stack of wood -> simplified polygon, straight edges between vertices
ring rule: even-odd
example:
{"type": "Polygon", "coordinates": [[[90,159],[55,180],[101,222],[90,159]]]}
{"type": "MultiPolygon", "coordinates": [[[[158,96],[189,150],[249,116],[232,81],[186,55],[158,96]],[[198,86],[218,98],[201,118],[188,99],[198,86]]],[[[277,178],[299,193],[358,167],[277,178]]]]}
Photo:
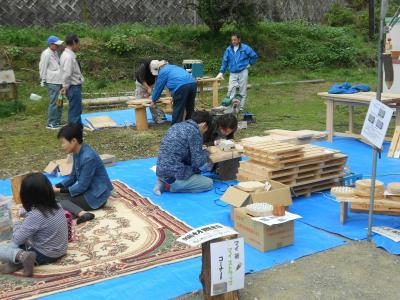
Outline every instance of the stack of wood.
{"type": "MultiPolygon", "coordinates": [[[[399,183],[393,183],[388,185],[388,191],[389,195],[385,196],[385,188],[383,183],[377,180],[376,179],[375,187],[374,208],[374,212],[385,214],[396,215],[400,214],[399,188],[399,183]]],[[[371,186],[371,180],[367,179],[356,181],[355,196],[344,200],[350,202],[350,207],[352,211],[359,211],[364,212],[369,211],[370,196],[371,186]]]]}
{"type": "Polygon", "coordinates": [[[294,145],[289,143],[272,141],[246,142],[243,143],[246,157],[247,155],[251,160],[241,162],[237,177],[241,181],[256,180],[260,181],[267,180],[274,180],[290,186],[293,190],[296,196],[304,195],[308,195],[314,192],[328,189],[337,184],[340,178],[344,175],[343,171],[348,157],[336,150],[310,145],[294,145]]]}

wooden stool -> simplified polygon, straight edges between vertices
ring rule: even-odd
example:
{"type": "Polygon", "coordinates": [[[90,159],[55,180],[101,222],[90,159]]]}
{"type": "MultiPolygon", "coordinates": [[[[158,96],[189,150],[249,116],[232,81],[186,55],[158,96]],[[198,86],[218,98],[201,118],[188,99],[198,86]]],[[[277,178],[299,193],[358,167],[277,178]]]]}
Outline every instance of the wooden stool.
{"type": "Polygon", "coordinates": [[[143,131],[144,130],[148,130],[149,126],[148,123],[146,110],[146,106],[141,104],[132,104],[127,106],[130,108],[131,108],[135,109],[136,125],[137,130],[143,131]]]}

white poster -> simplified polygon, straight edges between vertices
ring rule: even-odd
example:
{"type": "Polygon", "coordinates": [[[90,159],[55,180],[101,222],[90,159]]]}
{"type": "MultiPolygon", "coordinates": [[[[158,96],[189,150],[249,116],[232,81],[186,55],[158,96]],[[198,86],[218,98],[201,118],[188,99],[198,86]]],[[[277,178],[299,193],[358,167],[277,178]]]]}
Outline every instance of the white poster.
{"type": "Polygon", "coordinates": [[[218,238],[231,235],[237,234],[239,233],[231,228],[218,223],[214,223],[216,224],[211,224],[199,227],[185,234],[176,240],[177,241],[193,247],[196,247],[200,245],[205,242],[218,238]]]}
{"type": "Polygon", "coordinates": [[[375,99],[373,99],[370,104],[364,123],[362,130],[361,135],[378,148],[382,148],[382,145],[384,141],[389,124],[393,114],[393,110],[389,107],[381,102],[375,99]]]}
{"type": "Polygon", "coordinates": [[[243,238],[239,238],[235,239],[213,243],[210,245],[211,257],[211,296],[213,296],[244,288],[244,278],[245,274],[244,261],[244,242],[243,238]]]}
{"type": "Polygon", "coordinates": [[[379,234],[388,238],[394,241],[395,242],[400,242],[400,230],[398,229],[388,227],[384,226],[379,226],[381,227],[372,227],[372,232],[379,234]]]}
{"type": "Polygon", "coordinates": [[[287,212],[286,211],[284,216],[276,216],[270,215],[272,216],[257,217],[253,217],[252,220],[254,220],[258,222],[260,222],[269,226],[271,226],[284,223],[297,219],[301,218],[301,216],[287,212]]]}

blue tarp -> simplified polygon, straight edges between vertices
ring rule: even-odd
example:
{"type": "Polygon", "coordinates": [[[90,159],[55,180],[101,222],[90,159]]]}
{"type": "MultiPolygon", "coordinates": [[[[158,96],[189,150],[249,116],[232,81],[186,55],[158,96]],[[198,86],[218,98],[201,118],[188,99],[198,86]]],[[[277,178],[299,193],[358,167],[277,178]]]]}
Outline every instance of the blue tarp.
{"type": "MultiPolygon", "coordinates": [[[[161,266],[145,271],[112,279],[99,283],[45,297],[51,299],[92,299],[96,297],[100,299],[151,299],[167,299],[197,290],[201,288],[198,277],[201,270],[201,261],[199,257],[168,265],[161,266]]],[[[215,182],[214,189],[206,193],[192,194],[175,194],[165,193],[158,197],[152,193],[152,188],[156,179],[155,174],[150,168],[155,165],[156,159],[149,159],[120,162],[114,166],[107,169],[111,179],[117,179],[127,184],[144,196],[150,198],[164,209],[193,227],[216,222],[232,226],[232,222],[230,218],[230,208],[218,199],[230,183],[215,182]]],[[[245,266],[246,272],[256,272],[309,255],[345,244],[344,240],[314,228],[296,220],[295,229],[295,241],[294,245],[269,252],[263,253],[250,246],[245,245],[245,266]]],[[[61,179],[51,177],[52,182],[56,182],[61,179]]],[[[7,189],[1,183],[3,194],[7,189]]]]}
{"type": "MultiPolygon", "coordinates": [[[[124,110],[107,111],[101,112],[96,112],[84,114],[81,115],[82,122],[85,126],[89,126],[88,122],[87,122],[86,118],[98,116],[108,116],[114,120],[117,124],[119,128],[120,127],[135,126],[136,124],[135,110],[133,109],[128,109],[124,110]]],[[[154,123],[149,107],[146,110],[148,122],[151,124],[154,123]]],[[[167,121],[171,121],[172,119],[171,115],[166,115],[167,121]]]]}

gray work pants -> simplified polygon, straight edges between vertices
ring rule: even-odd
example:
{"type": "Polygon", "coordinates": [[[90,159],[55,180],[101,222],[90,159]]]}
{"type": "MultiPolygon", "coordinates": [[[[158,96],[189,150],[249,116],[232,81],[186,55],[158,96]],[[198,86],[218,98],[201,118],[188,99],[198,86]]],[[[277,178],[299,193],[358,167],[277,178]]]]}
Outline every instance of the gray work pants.
{"type": "Polygon", "coordinates": [[[239,88],[239,93],[242,97],[240,105],[241,110],[242,109],[244,108],[247,94],[248,73],[248,69],[247,68],[238,73],[230,73],[228,91],[228,96],[231,97],[235,95],[236,93],[236,89],[239,88]]]}

